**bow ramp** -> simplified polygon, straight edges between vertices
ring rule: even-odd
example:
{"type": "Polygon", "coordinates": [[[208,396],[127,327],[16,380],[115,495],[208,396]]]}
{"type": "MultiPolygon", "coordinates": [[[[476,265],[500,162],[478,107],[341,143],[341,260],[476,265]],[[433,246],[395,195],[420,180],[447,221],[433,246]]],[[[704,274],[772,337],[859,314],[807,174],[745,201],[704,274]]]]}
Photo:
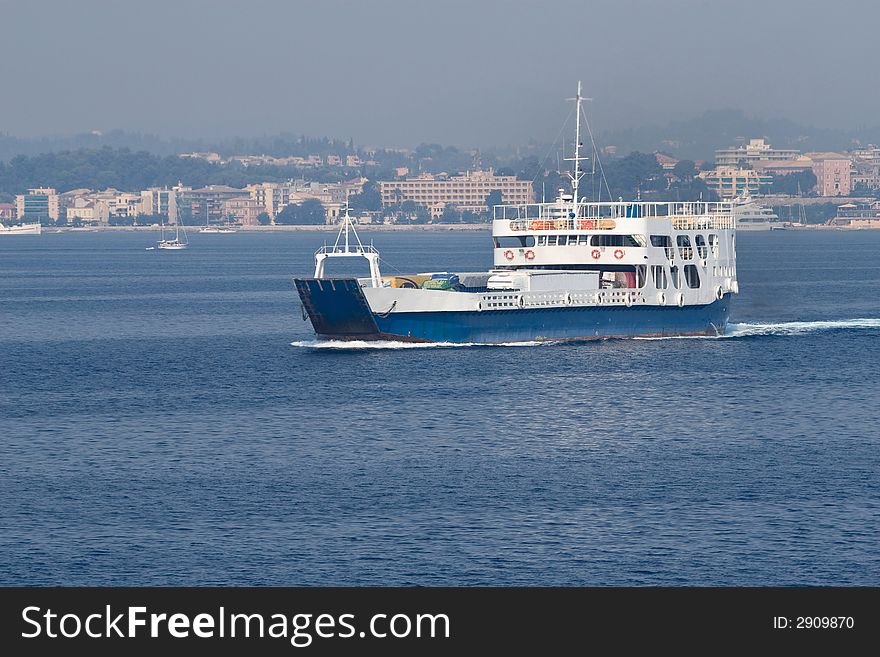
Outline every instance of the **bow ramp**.
{"type": "Polygon", "coordinates": [[[316,333],[320,336],[331,336],[335,339],[377,339],[380,332],[358,280],[354,279],[309,278],[295,280],[295,284],[304,308],[308,315],[316,333]]]}

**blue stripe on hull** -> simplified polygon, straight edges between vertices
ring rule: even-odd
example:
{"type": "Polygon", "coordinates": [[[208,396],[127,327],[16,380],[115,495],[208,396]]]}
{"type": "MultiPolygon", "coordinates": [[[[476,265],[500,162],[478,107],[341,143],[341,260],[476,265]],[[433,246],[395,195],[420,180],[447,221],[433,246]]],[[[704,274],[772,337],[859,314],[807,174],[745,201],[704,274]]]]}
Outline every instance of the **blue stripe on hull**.
{"type": "Polygon", "coordinates": [[[615,337],[698,335],[714,335],[724,331],[729,318],[730,294],[708,305],[677,307],[644,306],[640,307],[575,307],[472,312],[393,313],[385,317],[373,316],[383,338],[445,342],[497,343],[542,340],[580,340],[615,337]]]}

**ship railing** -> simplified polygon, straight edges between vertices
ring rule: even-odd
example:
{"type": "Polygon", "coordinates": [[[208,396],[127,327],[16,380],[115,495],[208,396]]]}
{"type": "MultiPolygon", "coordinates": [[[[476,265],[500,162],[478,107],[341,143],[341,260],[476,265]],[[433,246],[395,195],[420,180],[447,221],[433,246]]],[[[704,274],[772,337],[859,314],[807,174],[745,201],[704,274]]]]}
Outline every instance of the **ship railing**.
{"type": "Polygon", "coordinates": [[[647,303],[647,298],[641,289],[623,288],[578,291],[540,292],[522,292],[508,291],[493,293],[488,293],[481,295],[480,310],[513,310],[523,308],[557,307],[576,306],[605,306],[609,305],[628,306],[647,303]]]}
{"type": "Polygon", "coordinates": [[[315,252],[315,255],[325,254],[328,255],[339,255],[344,254],[353,255],[357,255],[369,253],[374,254],[378,254],[379,252],[373,245],[351,245],[347,247],[341,244],[339,245],[324,245],[315,252]]]}
{"type": "Polygon", "coordinates": [[[493,206],[493,217],[495,222],[509,222],[508,228],[513,231],[554,230],[599,230],[616,228],[618,220],[667,218],[671,220],[674,228],[681,230],[708,229],[724,229],[733,227],[733,204],[729,202],[585,202],[576,204],[563,201],[551,203],[539,203],[493,206]]]}

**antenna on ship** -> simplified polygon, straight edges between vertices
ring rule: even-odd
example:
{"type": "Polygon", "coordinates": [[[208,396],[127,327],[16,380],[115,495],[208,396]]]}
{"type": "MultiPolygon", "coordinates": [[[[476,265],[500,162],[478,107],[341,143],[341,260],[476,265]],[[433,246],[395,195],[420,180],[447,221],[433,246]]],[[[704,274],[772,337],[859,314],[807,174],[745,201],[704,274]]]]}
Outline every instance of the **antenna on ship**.
{"type": "Polygon", "coordinates": [[[569,173],[572,184],[572,192],[574,207],[577,208],[580,199],[578,190],[580,181],[585,174],[582,170],[580,164],[581,160],[590,159],[580,157],[580,148],[582,145],[580,135],[581,105],[583,100],[590,100],[592,99],[582,97],[581,92],[582,86],[580,81],[578,81],[576,97],[567,99],[576,101],[576,128],[575,153],[573,158],[565,158],[569,161],[574,161],[573,173],[569,173]]]}

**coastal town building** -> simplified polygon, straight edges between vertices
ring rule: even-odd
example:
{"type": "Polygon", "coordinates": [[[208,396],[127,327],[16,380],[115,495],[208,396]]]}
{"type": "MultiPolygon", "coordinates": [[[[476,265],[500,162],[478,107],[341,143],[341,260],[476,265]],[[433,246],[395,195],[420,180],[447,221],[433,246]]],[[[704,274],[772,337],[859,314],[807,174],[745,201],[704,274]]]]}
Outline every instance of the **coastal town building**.
{"type": "Polygon", "coordinates": [[[854,150],[851,154],[852,158],[853,168],[851,174],[851,180],[853,188],[862,187],[869,189],[876,189],[880,188],[880,148],[871,145],[866,148],[854,150]]]}
{"type": "Polygon", "coordinates": [[[764,138],[753,138],[746,143],[733,148],[715,150],[715,166],[740,166],[744,164],[754,168],[759,168],[766,163],[796,160],[800,157],[800,151],[795,149],[774,149],[764,138]]]}
{"type": "Polygon", "coordinates": [[[704,180],[708,188],[713,191],[722,199],[726,200],[739,197],[760,195],[772,182],[772,176],[750,169],[744,169],[732,166],[718,166],[713,170],[699,172],[698,177],[704,180]]]}
{"type": "Polygon", "coordinates": [[[477,212],[487,212],[486,197],[494,191],[500,191],[503,204],[521,204],[534,202],[534,193],[531,182],[518,179],[514,176],[496,176],[492,170],[468,172],[464,175],[447,177],[427,174],[399,181],[379,181],[379,190],[384,207],[400,204],[405,201],[411,201],[420,206],[427,207],[433,216],[440,216],[447,205],[462,210],[477,212]]]}
{"type": "Polygon", "coordinates": [[[180,186],[173,188],[176,193],[178,214],[189,217],[184,221],[188,223],[213,223],[221,222],[223,218],[223,202],[230,199],[249,195],[248,191],[224,185],[210,185],[195,189],[188,187],[180,186]]]}
{"type": "Polygon", "coordinates": [[[16,205],[13,203],[0,203],[0,222],[4,222],[14,220],[16,217],[16,205]]]}
{"type": "Polygon", "coordinates": [[[809,153],[808,155],[813,162],[812,169],[817,179],[816,190],[820,196],[848,196],[852,190],[852,161],[848,156],[838,153],[809,153]]]}
{"type": "Polygon", "coordinates": [[[26,194],[16,195],[16,215],[18,219],[35,221],[46,220],[58,221],[61,208],[59,195],[54,188],[42,187],[28,189],[26,194]]]}
{"type": "Polygon", "coordinates": [[[827,222],[829,225],[841,227],[858,228],[880,228],[880,200],[868,203],[846,203],[838,206],[836,216],[827,222]]]}
{"type": "Polygon", "coordinates": [[[150,188],[140,192],[141,200],[140,214],[151,215],[163,215],[168,218],[168,222],[173,224],[177,222],[177,195],[175,190],[167,188],[150,188]]]}
{"type": "Polygon", "coordinates": [[[222,210],[225,221],[229,223],[239,224],[247,226],[259,224],[258,217],[263,211],[262,206],[253,198],[249,196],[242,196],[234,198],[226,199],[222,202],[222,210]]]}
{"type": "Polygon", "coordinates": [[[265,212],[273,220],[290,202],[290,185],[287,183],[277,183],[265,182],[250,185],[245,188],[249,195],[260,208],[260,213],[265,212]]]}

